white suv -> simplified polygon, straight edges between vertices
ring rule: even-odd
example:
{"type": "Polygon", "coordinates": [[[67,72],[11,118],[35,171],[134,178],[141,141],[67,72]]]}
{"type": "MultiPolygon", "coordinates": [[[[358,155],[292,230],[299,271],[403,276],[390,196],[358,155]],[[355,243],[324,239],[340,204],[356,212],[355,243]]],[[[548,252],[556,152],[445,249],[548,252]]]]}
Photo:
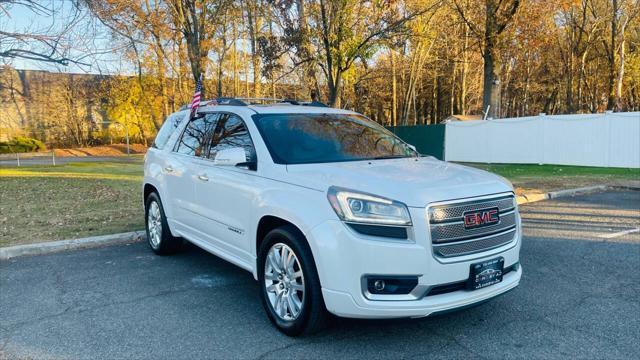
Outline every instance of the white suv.
{"type": "Polygon", "coordinates": [[[349,111],[295,102],[253,106],[237,99],[218,99],[216,106],[204,104],[193,119],[187,109],[169,116],[145,158],[143,187],[147,236],[151,248],[160,255],[176,252],[184,239],[248,271],[259,281],[261,300],[270,319],[284,334],[293,335],[318,331],[329,312],[341,317],[364,318],[420,317],[473,305],[517,287],[522,273],[519,263],[521,224],[512,186],[501,177],[475,169],[441,161],[420,154],[385,128],[359,114],[349,111]]]}

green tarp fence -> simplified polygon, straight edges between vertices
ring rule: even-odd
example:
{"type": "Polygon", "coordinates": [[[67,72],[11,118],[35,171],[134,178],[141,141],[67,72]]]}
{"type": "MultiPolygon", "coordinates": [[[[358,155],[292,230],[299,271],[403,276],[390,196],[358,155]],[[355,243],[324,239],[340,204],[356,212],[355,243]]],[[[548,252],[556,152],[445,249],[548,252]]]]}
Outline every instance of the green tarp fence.
{"type": "Polygon", "coordinates": [[[445,124],[436,124],[434,125],[399,126],[391,127],[386,127],[391,131],[407,143],[414,145],[421,154],[433,156],[444,161],[445,124]]]}

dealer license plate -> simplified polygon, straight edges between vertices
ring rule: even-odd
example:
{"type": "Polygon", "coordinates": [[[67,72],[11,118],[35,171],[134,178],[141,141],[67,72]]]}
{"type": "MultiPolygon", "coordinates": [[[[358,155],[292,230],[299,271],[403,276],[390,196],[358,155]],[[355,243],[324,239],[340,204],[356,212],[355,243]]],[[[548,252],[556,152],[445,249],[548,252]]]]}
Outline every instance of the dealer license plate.
{"type": "Polygon", "coordinates": [[[470,269],[470,274],[468,282],[468,288],[471,290],[477,290],[501,282],[503,273],[504,263],[504,257],[500,257],[478,263],[471,264],[470,269]]]}

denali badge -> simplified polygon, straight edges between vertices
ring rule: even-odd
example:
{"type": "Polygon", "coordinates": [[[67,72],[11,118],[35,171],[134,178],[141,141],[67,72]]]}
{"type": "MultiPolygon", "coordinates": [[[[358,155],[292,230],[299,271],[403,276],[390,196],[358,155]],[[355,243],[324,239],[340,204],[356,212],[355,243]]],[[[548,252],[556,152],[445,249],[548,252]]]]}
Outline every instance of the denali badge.
{"type": "Polygon", "coordinates": [[[464,221],[464,225],[465,229],[470,229],[485,226],[491,225],[495,224],[499,222],[499,213],[498,208],[490,208],[488,209],[476,210],[463,213],[464,221]]]}

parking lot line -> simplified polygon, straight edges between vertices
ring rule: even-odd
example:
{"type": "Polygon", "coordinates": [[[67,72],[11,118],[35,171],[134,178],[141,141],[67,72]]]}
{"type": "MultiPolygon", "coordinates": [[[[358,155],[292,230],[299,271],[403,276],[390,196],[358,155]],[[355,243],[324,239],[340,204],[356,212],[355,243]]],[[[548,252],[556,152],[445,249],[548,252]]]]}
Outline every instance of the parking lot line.
{"type": "Polygon", "coordinates": [[[630,229],[613,233],[599,235],[600,238],[604,238],[609,239],[618,237],[637,232],[640,232],[640,228],[636,228],[634,229],[630,229]]]}

